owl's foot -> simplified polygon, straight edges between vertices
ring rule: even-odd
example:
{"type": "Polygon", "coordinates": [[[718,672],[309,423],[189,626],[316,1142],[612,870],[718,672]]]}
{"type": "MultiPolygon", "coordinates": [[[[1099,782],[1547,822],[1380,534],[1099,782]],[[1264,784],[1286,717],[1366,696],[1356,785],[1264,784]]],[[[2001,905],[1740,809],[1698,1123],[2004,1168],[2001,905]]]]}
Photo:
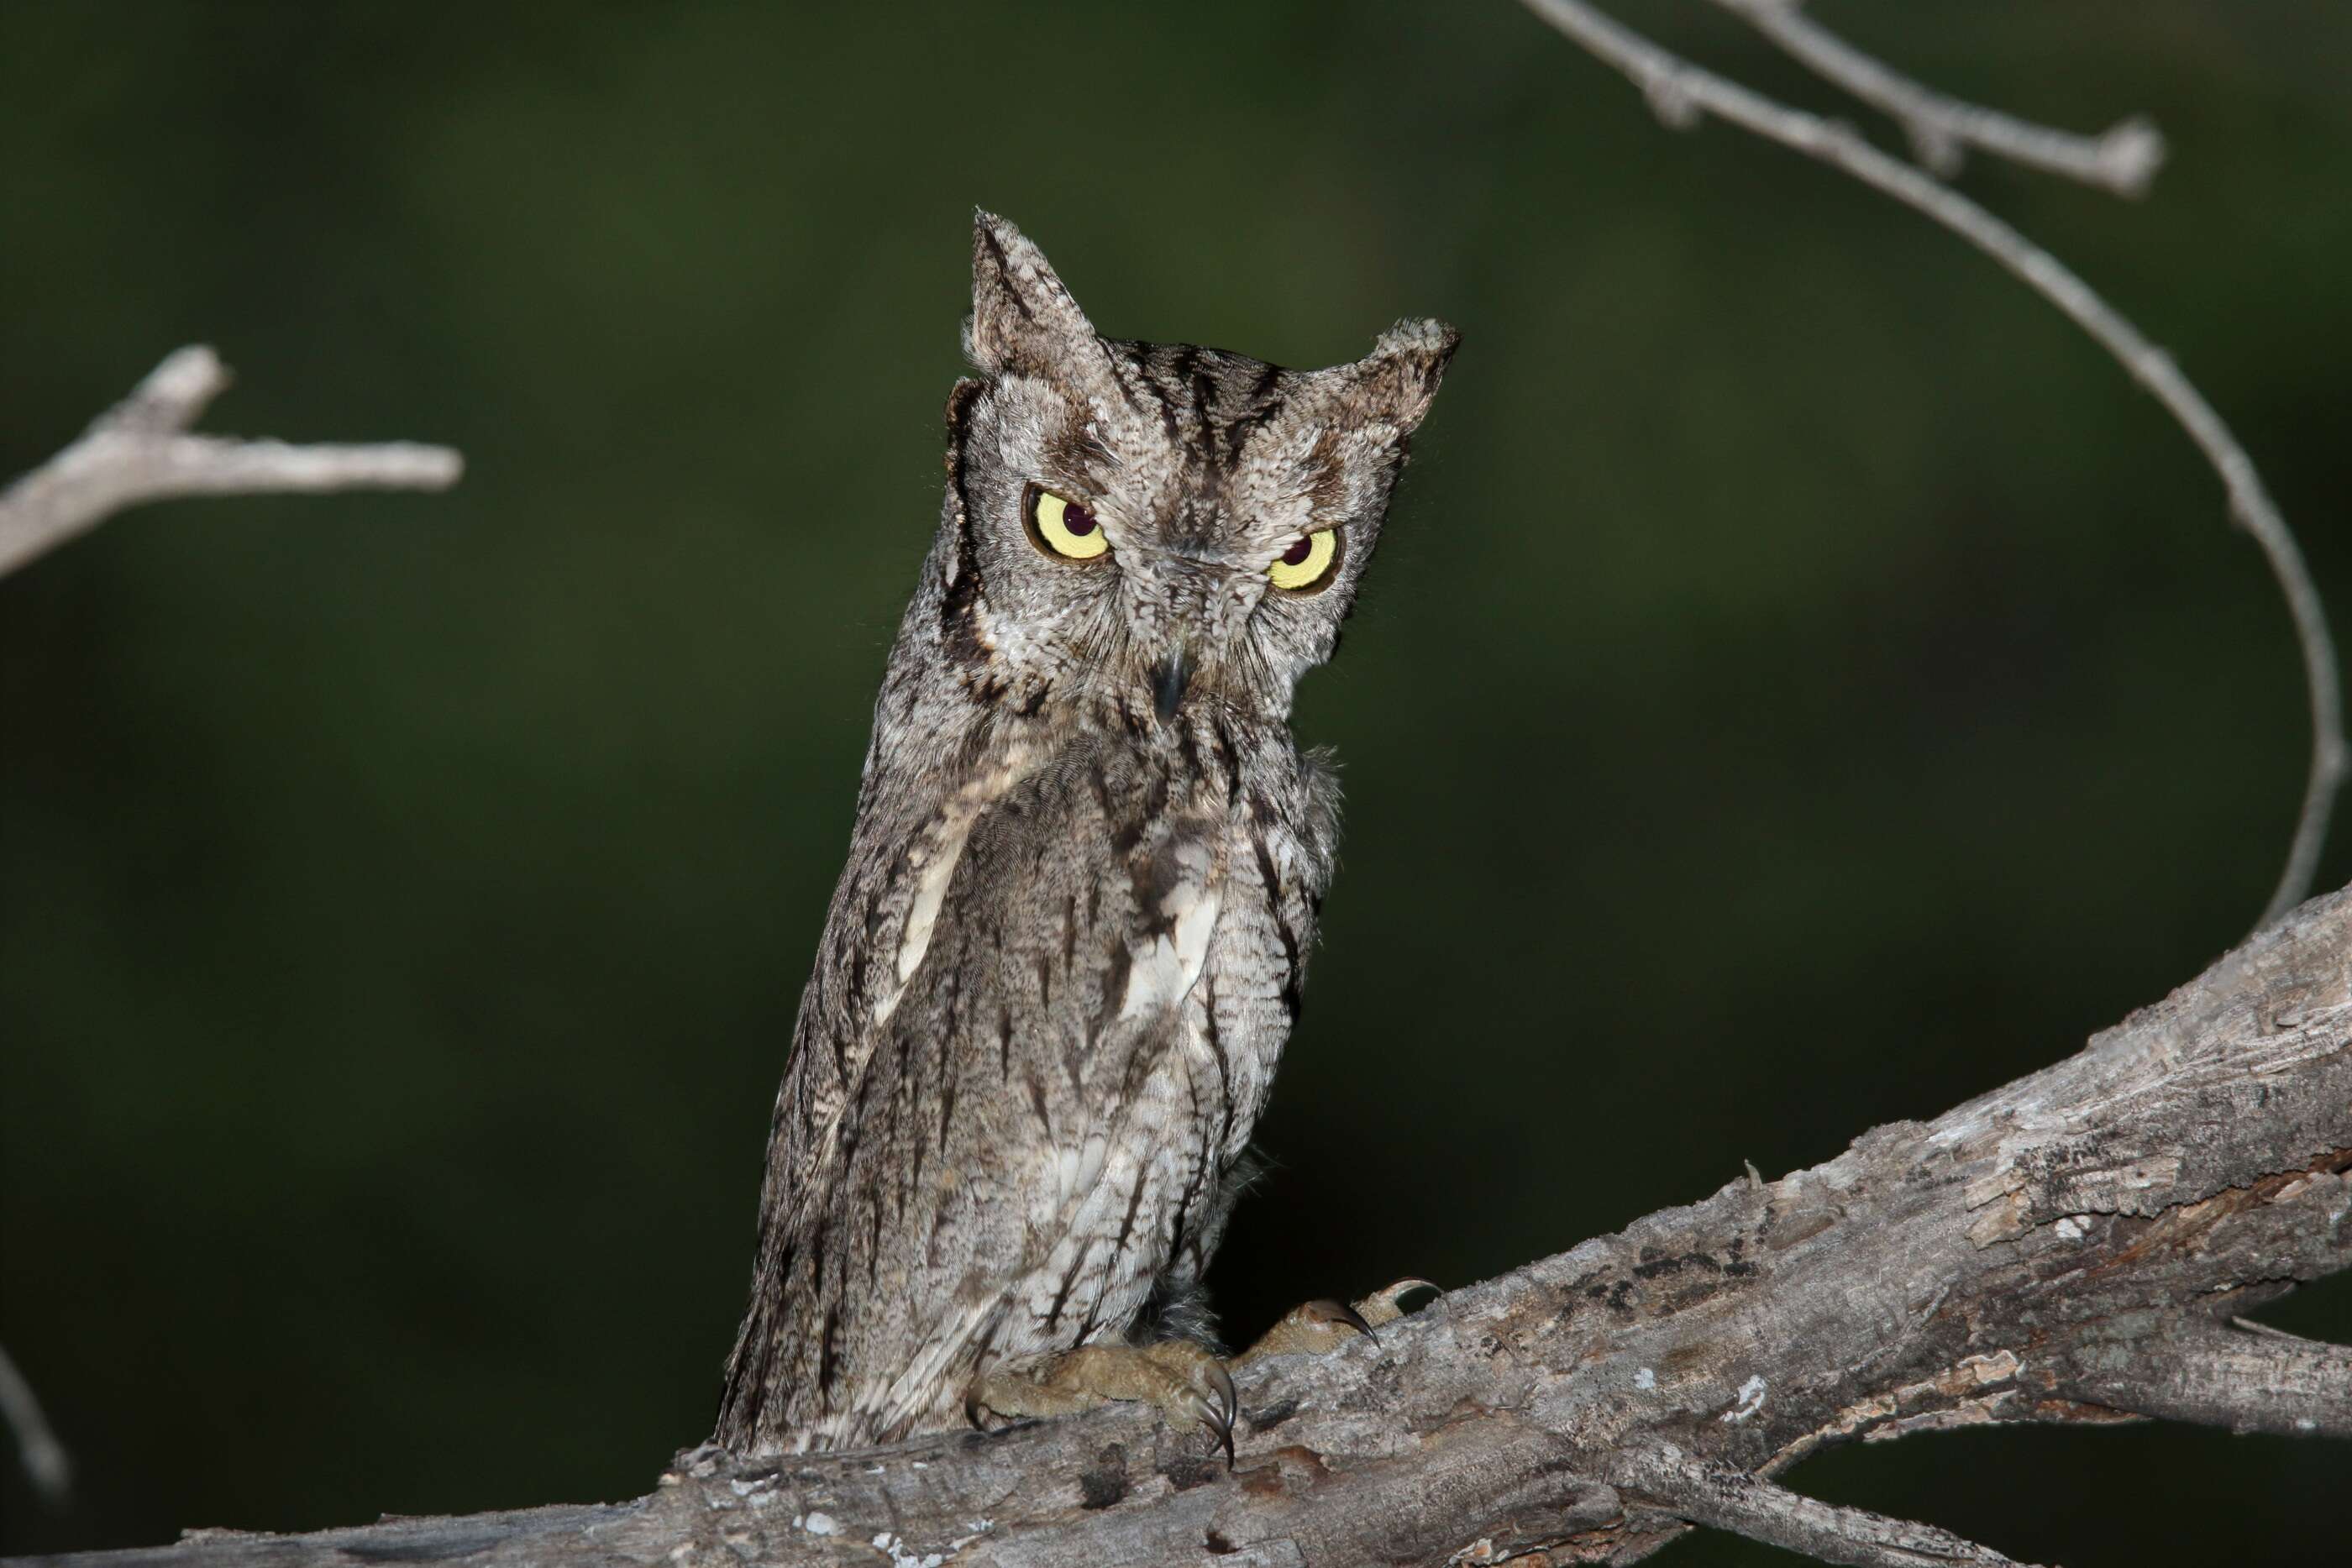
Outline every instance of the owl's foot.
{"type": "Polygon", "coordinates": [[[1012,1362],[983,1374],[966,1394],[966,1413],[972,1425],[986,1429],[991,1418],[1045,1417],[1072,1414],[1112,1401],[1143,1401],[1153,1405],[1172,1418],[1201,1423],[1223,1448],[1230,1469],[1234,1458],[1233,1427],[1237,1409],[1234,1385],[1223,1361],[1192,1341],[1177,1339],[1143,1345],[1110,1343],[1082,1346],[1067,1352],[1012,1362]]]}
{"type": "Polygon", "coordinates": [[[1406,1315],[1402,1300],[1422,1291],[1437,1291],[1439,1287],[1424,1280],[1405,1278],[1348,1305],[1330,1300],[1311,1301],[1295,1308],[1230,1363],[1235,1368],[1265,1356],[1297,1354],[1326,1354],[1360,1336],[1372,1334],[1378,1327],[1406,1315]]]}
{"type": "Polygon", "coordinates": [[[1297,1306],[1228,1364],[1192,1341],[1173,1339],[1143,1345],[1104,1343],[1007,1363],[982,1375],[965,1395],[966,1418],[982,1429],[1013,1419],[1050,1417],[1073,1414],[1112,1402],[1139,1401],[1151,1404],[1174,1419],[1200,1422],[1224,1451],[1230,1469],[1235,1457],[1233,1430],[1237,1413],[1236,1393],[1228,1370],[1268,1355],[1326,1353],[1405,1315],[1404,1299],[1421,1291],[1440,1290],[1431,1281],[1407,1278],[1349,1304],[1323,1299],[1297,1306]]]}

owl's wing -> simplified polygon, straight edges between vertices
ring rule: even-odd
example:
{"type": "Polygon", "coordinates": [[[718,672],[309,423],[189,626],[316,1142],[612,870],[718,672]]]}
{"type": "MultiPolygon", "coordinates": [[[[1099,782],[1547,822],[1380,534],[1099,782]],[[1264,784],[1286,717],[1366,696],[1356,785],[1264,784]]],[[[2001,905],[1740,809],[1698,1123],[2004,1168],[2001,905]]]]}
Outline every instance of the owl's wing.
{"type": "Polygon", "coordinates": [[[811,1033],[807,1003],[794,1076],[811,1080],[802,1104],[833,1113],[788,1130],[785,1211],[772,1283],[763,1266],[761,1292],[784,1317],[774,1390],[787,1400],[786,1426],[843,1441],[883,1440],[954,1409],[982,1357],[1032,1354],[1124,1327],[1141,1307],[1234,1113],[1217,1065],[1215,1009],[1197,991],[1226,887],[1222,806],[1211,785],[1142,754],[1078,748],[1029,769],[991,795],[965,792],[903,852],[900,869],[867,880],[897,894],[890,908],[835,904],[834,922],[878,937],[864,964],[864,1018],[845,1042],[811,1033]]]}

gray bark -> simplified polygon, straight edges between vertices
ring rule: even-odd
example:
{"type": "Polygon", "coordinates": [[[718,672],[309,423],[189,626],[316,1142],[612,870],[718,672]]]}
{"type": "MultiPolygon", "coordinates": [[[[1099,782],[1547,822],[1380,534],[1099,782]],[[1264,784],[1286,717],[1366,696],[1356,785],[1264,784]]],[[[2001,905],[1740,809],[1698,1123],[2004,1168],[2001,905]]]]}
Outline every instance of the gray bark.
{"type": "Polygon", "coordinates": [[[355,489],[445,489],[459,478],[463,461],[453,450],[405,442],[355,445],[308,445],[188,434],[189,427],[229,384],[228,371],[210,348],[191,345],[170,355],[120,404],[100,416],[72,445],[0,491],[0,576],[5,576],[131,507],[184,497],[338,492],[355,489]]]}
{"type": "Polygon", "coordinates": [[[1229,1474],[1199,1432],[1169,1429],[1149,1412],[1121,1407],[989,1436],[959,1433],[865,1452],[751,1462],[709,1448],[686,1453],[649,1495],[626,1502],[378,1524],[291,1537],[202,1531],[169,1547],[68,1559],[84,1568],[463,1559],[470,1563],[1100,1564],[1634,1562],[1698,1522],[1851,1564],[2007,1562],[1944,1531],[1813,1501],[1770,1479],[1821,1447],[1967,1425],[2111,1422],[2149,1416],[2263,1430],[2352,1436],[2352,1354],[2234,1320],[2352,1256],[2352,893],[2315,900],[2066,1061],[1924,1123],[1880,1126],[1831,1162],[1769,1184],[1743,1175],[1707,1198],[1452,1295],[1332,1356],[1273,1359],[1245,1370],[1238,1468],[1229,1474]]]}

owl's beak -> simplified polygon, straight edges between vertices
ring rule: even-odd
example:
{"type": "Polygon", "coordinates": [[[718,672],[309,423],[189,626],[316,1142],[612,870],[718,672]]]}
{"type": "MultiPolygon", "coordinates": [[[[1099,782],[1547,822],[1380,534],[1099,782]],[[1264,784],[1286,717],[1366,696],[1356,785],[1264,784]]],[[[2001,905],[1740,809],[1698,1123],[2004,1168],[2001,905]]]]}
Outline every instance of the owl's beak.
{"type": "Polygon", "coordinates": [[[1193,672],[1193,664],[1189,651],[1180,646],[1155,668],[1153,679],[1155,707],[1160,721],[1165,723],[1171,719],[1181,701],[1193,672]]]}

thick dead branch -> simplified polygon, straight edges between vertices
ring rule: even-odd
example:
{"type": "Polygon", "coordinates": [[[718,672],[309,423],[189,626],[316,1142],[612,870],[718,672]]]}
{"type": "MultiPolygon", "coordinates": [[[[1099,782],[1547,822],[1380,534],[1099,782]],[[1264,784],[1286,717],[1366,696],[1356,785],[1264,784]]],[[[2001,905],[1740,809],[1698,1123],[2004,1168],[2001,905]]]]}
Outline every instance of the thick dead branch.
{"type": "Polygon", "coordinates": [[[303,445],[187,434],[187,430],[230,382],[228,373],[211,349],[196,345],[173,352],[120,405],[101,415],[76,443],[0,493],[0,577],[135,504],[191,496],[337,491],[361,488],[442,489],[456,482],[463,467],[458,454],[447,448],[404,443],[356,445],[303,445]]]}
{"type": "Polygon", "coordinates": [[[1904,77],[1811,19],[1798,0],[1715,0],[1817,75],[1903,126],[1919,162],[1947,180],[1958,174],[1971,146],[2013,163],[2065,177],[2129,198],[2142,195],[2167,155],[2164,141],[2152,123],[2138,116],[2118,122],[2095,138],[2045,127],[1949,97],[1904,77]]]}
{"type": "MultiPolygon", "coordinates": [[[[2304,897],[2314,882],[2336,794],[2345,779],[2347,760],[2336,658],[2324,608],[2297,542],[2235,434],[2170,358],[2071,269],[2010,225],[1925,171],[1882,152],[1849,126],[1793,109],[1685,60],[1580,0],[1521,0],[1536,16],[1641,88],[1662,122],[1688,129],[1708,113],[1851,175],[1934,221],[1979,248],[2072,319],[2159,402],[2198,447],[2221,481],[2231,518],[2260,548],[2288,606],[2305,667],[2313,738],[2305,793],[2284,868],[2259,923],[2274,920],[2304,897]]],[[[1723,0],[1744,13],[1785,14],[1782,0],[1723,0]]]]}
{"type": "Polygon", "coordinates": [[[1769,1479],[1820,1447],[1975,1424],[2115,1422],[2144,1414],[2267,1430],[2344,1431],[2352,1404],[2352,1358],[2344,1350],[2222,1325],[2281,1291],[2352,1263],[2352,893],[2312,902],[2070,1059],[1926,1123],[1881,1126],[1829,1163],[1760,1185],[1743,1172],[1710,1197],[1448,1297],[1332,1356],[1271,1358],[1244,1369],[1239,1466],[1230,1474],[1202,1436],[1125,1407],[992,1435],[946,1435],[875,1451],[751,1462],[709,1448],[684,1455],[653,1494],[627,1503],[381,1524],[292,1538],[204,1531],[175,1545],[76,1562],[172,1568],[463,1556],[469,1563],[1085,1564],[1210,1562],[1257,1564],[1633,1562],[1698,1522],[1852,1563],[2000,1563],[2000,1557],[1943,1531],[1808,1501],[1769,1479]]]}

